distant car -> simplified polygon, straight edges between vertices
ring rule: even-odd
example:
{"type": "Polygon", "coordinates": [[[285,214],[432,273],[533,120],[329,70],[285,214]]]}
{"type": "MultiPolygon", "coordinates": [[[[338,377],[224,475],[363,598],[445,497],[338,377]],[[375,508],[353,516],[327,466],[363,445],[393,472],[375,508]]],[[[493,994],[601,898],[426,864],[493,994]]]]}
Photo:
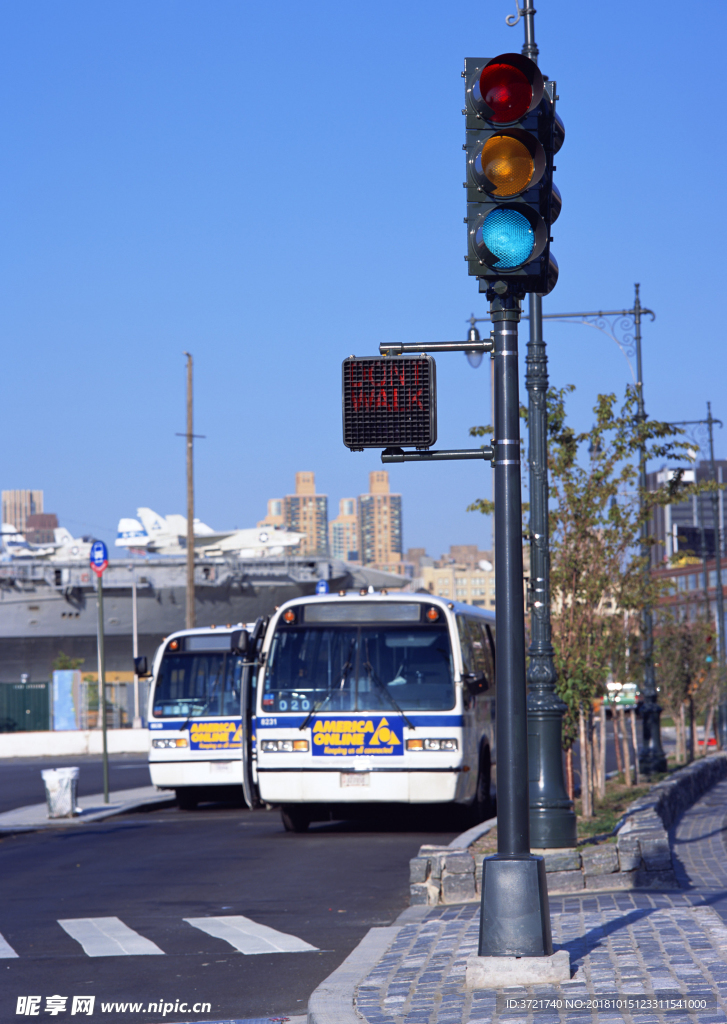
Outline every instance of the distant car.
{"type": "Polygon", "coordinates": [[[609,711],[616,707],[622,707],[627,710],[635,708],[640,698],[640,693],[636,683],[607,683],[607,694],[604,698],[604,702],[609,711]]]}

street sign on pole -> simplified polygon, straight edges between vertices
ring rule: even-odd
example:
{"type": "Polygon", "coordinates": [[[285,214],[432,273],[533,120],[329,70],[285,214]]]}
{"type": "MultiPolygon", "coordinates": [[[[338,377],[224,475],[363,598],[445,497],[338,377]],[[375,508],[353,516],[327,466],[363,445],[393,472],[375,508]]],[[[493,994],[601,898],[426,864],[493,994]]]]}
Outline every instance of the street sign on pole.
{"type": "Polygon", "coordinates": [[[100,578],[108,566],[108,551],[104,541],[95,541],[92,545],[90,553],[90,564],[92,569],[96,574],[100,578]]]}
{"type": "Polygon", "coordinates": [[[103,768],[104,802],[109,803],[109,785],[105,682],[104,620],[103,613],[103,573],[108,567],[108,551],[104,541],[95,541],[92,545],[90,553],[90,566],[97,576],[98,608],[97,646],[98,658],[98,681],[99,713],[101,717],[103,744],[103,768]]]}

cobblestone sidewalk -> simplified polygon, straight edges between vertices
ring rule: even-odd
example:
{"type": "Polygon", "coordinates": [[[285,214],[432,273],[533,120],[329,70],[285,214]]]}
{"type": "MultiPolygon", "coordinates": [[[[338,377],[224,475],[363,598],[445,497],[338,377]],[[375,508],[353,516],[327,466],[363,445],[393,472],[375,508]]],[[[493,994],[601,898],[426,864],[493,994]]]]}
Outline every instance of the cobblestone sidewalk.
{"type": "Polygon", "coordinates": [[[572,980],[561,985],[491,991],[466,992],[464,985],[466,959],[478,949],[479,905],[433,906],[419,922],[404,924],[391,948],[357,988],[356,1011],[369,1024],[520,1024],[592,1024],[666,1024],[727,1022],[727,926],[709,904],[727,892],[727,780],[718,784],[687,812],[674,830],[674,845],[683,892],[588,894],[550,898],[554,946],[570,952],[572,980]],[[708,1009],[630,1013],[622,1010],[527,1009],[503,1006],[505,996],[512,1000],[549,999],[563,1002],[623,996],[687,997],[708,1000],[708,1009]]]}

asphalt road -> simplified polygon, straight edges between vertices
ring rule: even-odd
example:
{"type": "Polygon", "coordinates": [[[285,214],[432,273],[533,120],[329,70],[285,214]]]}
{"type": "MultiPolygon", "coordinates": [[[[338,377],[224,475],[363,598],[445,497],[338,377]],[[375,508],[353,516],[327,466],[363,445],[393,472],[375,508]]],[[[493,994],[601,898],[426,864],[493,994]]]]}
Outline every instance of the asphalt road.
{"type": "MultiPolygon", "coordinates": [[[[0,960],[0,1021],[16,1020],[17,997],[41,994],[40,1016],[46,1018],[45,998],[54,995],[68,996],[67,1012],[53,1019],[86,1020],[86,1015],[70,1016],[72,995],[96,995],[96,1018],[103,1003],[195,1002],[210,1002],[210,1013],[166,1013],[165,1022],[304,1014],[310,992],[340,964],[372,926],[391,924],[408,903],[408,862],[423,842],[448,843],[458,830],[450,818],[399,808],[372,826],[354,822],[314,824],[306,835],[285,833],[277,811],[249,811],[236,807],[207,805],[194,813],[171,808],[136,813],[88,826],[8,836],[0,838],[0,875],[6,883],[0,909],[0,934],[19,956],[0,960]],[[302,939],[317,950],[245,955],[183,920],[236,915],[302,939]],[[111,917],[157,945],[164,955],[91,956],[58,924],[58,920],[111,917]]],[[[158,1024],[160,1012],[103,1012],[104,1022],[158,1024]]]]}
{"type": "MultiPolygon", "coordinates": [[[[78,792],[80,796],[91,795],[103,792],[103,768],[101,756],[87,755],[73,757],[17,758],[0,760],[0,812],[45,801],[45,793],[41,773],[42,769],[59,767],[76,766],[80,768],[78,792]]],[[[146,754],[117,754],[109,756],[109,783],[111,792],[151,785],[146,754]]]]}

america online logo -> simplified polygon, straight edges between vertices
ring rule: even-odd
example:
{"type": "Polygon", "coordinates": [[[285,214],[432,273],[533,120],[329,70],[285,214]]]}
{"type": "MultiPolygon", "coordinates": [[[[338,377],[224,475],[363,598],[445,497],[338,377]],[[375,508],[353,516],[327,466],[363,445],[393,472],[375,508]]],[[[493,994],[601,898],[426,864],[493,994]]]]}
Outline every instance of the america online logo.
{"type": "Polygon", "coordinates": [[[403,754],[403,724],[401,720],[391,722],[385,717],[363,717],[346,719],[318,719],[312,730],[313,756],[368,755],[387,756],[403,754]]]}

